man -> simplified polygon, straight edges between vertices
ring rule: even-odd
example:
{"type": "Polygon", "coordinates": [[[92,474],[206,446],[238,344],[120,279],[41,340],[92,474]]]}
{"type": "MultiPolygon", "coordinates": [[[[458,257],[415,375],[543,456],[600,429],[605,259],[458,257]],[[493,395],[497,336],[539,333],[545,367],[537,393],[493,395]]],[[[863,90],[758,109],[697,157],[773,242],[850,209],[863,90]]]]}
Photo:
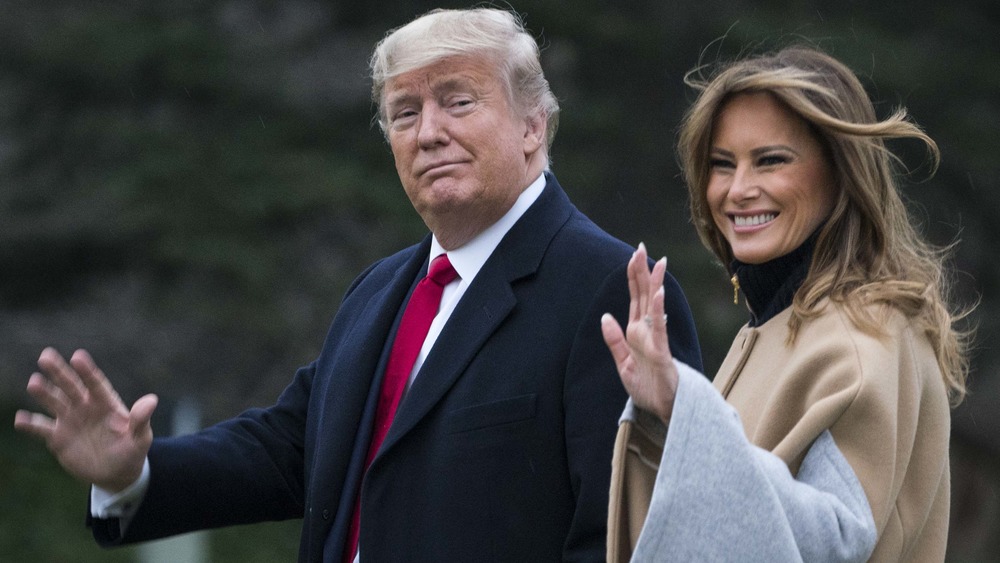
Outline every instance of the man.
{"type": "MultiPolygon", "coordinates": [[[[373,93],[404,190],[431,232],[421,243],[371,265],[347,291],[318,359],[299,371],[273,407],[246,413],[190,436],[153,440],[149,423],[156,397],[143,397],[128,411],[85,351],[78,351],[67,365],[53,349],[44,350],[27,389],[55,418],[19,411],[14,426],[42,437],[71,474],[95,484],[91,507],[93,532],[102,545],[141,541],[198,529],[277,519],[304,518],[299,558],[306,561],[447,561],[604,560],[611,449],[625,395],[599,330],[602,312],[625,319],[628,297],[625,268],[632,249],[602,231],[573,207],[548,168],[547,150],[555,131],[558,106],[540,69],[537,45],[514,15],[498,9],[434,11],[389,34],[377,47],[372,60],[373,93]],[[397,370],[396,347],[411,335],[408,302],[422,300],[425,272],[444,253],[458,277],[440,280],[426,339],[420,338],[406,367],[397,370]],[[395,392],[393,373],[403,370],[403,385],[395,392]]],[[[667,308],[673,354],[698,368],[701,360],[690,311],[675,280],[667,277],[667,308]]]]}

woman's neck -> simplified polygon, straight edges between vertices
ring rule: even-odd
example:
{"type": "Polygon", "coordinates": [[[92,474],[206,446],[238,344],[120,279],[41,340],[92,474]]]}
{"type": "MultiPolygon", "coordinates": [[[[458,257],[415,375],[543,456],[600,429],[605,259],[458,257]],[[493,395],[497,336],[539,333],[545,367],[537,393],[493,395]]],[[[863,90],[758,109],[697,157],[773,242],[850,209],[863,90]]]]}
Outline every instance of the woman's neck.
{"type": "Polygon", "coordinates": [[[818,230],[803,242],[799,247],[787,254],[760,264],[747,264],[734,259],[731,268],[747,301],[751,313],[750,326],[760,326],[791,305],[795,294],[801,286],[808,273],[818,234],[818,230]]]}

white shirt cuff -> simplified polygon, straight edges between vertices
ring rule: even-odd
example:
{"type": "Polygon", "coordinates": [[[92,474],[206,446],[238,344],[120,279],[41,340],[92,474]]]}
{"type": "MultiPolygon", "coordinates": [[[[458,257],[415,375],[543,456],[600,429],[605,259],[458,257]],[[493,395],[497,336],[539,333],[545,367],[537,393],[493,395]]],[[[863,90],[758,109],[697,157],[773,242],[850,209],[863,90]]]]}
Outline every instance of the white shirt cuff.
{"type": "Polygon", "coordinates": [[[91,513],[93,517],[102,519],[113,518],[128,520],[134,515],[145,494],[149,484],[150,472],[148,457],[144,462],[142,473],[136,481],[125,489],[117,493],[112,493],[95,485],[91,488],[91,513]]]}

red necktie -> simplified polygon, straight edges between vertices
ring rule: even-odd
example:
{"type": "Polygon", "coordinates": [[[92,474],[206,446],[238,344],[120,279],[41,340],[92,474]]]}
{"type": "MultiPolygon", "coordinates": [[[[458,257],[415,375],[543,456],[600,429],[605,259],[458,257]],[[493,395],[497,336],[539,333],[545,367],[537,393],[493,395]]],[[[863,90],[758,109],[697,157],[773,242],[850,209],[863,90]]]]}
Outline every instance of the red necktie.
{"type": "MultiPolygon", "coordinates": [[[[404,312],[391,351],[379,396],[375,419],[375,425],[365,463],[366,471],[386,436],[415,362],[434,318],[439,308],[444,287],[458,276],[445,253],[431,261],[427,276],[420,281],[412,294],[404,312]]],[[[349,533],[345,561],[351,563],[356,552],[359,534],[360,496],[359,492],[349,533]]]]}

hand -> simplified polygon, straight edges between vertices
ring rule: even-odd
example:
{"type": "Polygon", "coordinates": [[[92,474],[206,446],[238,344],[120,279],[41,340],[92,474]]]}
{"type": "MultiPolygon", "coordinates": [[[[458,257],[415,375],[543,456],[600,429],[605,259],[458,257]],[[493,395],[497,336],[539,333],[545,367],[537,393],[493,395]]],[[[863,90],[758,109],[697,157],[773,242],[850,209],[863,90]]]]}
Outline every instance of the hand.
{"type": "Polygon", "coordinates": [[[15,414],[15,428],[43,439],[52,453],[67,472],[79,479],[112,492],[118,492],[128,487],[140,476],[153,436],[150,420],[158,401],[156,395],[146,395],[137,400],[130,411],[86,351],[76,350],[68,365],[54,348],[46,348],[40,355],[38,363],[41,373],[36,372],[29,378],[27,391],[51,416],[20,410],[15,414]]]}
{"type": "Polygon", "coordinates": [[[630,261],[627,268],[630,294],[631,298],[628,325],[625,332],[610,314],[602,315],[602,335],[612,355],[624,386],[636,406],[654,414],[665,423],[669,423],[678,382],[678,375],[669,349],[664,310],[664,290],[663,283],[666,267],[666,257],[656,262],[651,273],[648,267],[645,245],[640,244],[630,261]]]}

